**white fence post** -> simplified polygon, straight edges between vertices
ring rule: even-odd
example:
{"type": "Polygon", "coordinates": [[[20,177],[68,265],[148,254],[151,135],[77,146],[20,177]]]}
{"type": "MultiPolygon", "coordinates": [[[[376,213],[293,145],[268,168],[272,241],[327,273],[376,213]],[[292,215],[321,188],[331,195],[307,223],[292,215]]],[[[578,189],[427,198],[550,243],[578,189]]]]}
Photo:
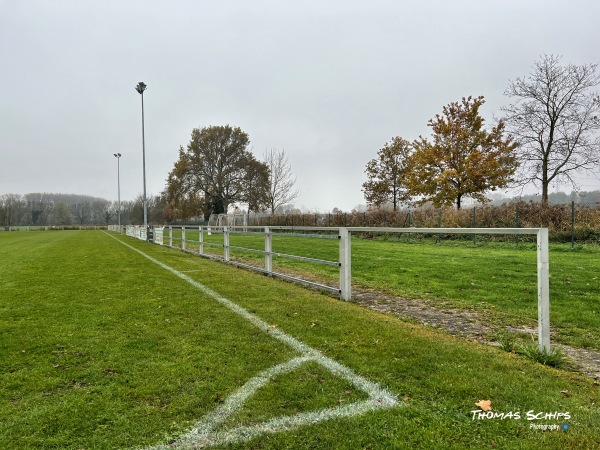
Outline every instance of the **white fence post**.
{"type": "Polygon", "coordinates": [[[173,231],[172,226],[169,226],[169,247],[172,247],[173,245],[173,231]]]}
{"type": "Polygon", "coordinates": [[[186,233],[185,226],[182,226],[181,231],[181,247],[182,251],[186,251],[186,233]]]}
{"type": "Polygon", "coordinates": [[[538,339],[540,351],[550,351],[550,341],[549,286],[549,249],[548,228],[541,228],[537,234],[537,255],[538,277],[538,339]]]}
{"type": "Polygon", "coordinates": [[[203,255],[204,253],[204,244],[203,231],[203,227],[201,226],[199,226],[199,255],[203,255]]]}
{"type": "Polygon", "coordinates": [[[351,298],[351,234],[346,227],[339,228],[339,257],[340,291],[340,296],[342,300],[349,301],[351,298]]]}
{"type": "Polygon", "coordinates": [[[265,227],[264,231],[265,241],[265,269],[270,276],[272,276],[272,235],[270,232],[269,227],[265,227]]]}
{"type": "Polygon", "coordinates": [[[224,249],[224,261],[229,263],[230,259],[230,253],[229,244],[230,246],[229,237],[229,227],[225,226],[223,227],[224,239],[224,245],[223,243],[224,249]]]}

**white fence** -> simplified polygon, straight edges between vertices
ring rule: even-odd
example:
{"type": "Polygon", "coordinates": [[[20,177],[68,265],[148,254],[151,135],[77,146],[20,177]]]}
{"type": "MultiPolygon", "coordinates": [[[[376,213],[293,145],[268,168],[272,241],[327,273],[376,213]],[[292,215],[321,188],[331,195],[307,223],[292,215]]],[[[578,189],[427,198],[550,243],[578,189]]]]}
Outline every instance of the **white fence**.
{"type": "Polygon", "coordinates": [[[126,235],[132,237],[142,240],[146,241],[147,239],[147,232],[145,227],[144,226],[136,225],[127,225],[126,228],[126,235]]]}
{"type": "MultiPolygon", "coordinates": [[[[142,240],[148,240],[148,235],[144,226],[138,225],[127,225],[125,228],[126,235],[132,237],[142,240]]],[[[157,244],[163,245],[163,235],[164,227],[150,227],[153,237],[152,241],[157,244]]],[[[123,227],[122,225],[120,229],[118,225],[108,225],[108,231],[112,231],[121,233],[123,227]]]]}
{"type": "MultiPolygon", "coordinates": [[[[401,228],[371,227],[295,227],[273,226],[205,227],[168,226],[154,229],[154,241],[163,245],[164,231],[168,230],[168,246],[177,248],[206,257],[220,260],[226,263],[244,267],[273,276],[285,278],[339,294],[342,300],[351,300],[351,286],[352,268],[351,259],[351,241],[352,233],[424,234],[429,235],[437,234],[508,235],[537,235],[538,323],[538,339],[540,350],[550,351],[549,296],[549,245],[547,228],[401,228]],[[331,238],[340,240],[337,262],[277,252],[273,247],[273,239],[274,235],[297,236],[307,238],[331,238]],[[295,259],[339,267],[339,288],[328,286],[274,271],[272,263],[274,256],[295,259]],[[264,235],[264,250],[230,245],[230,235],[234,233],[264,235]],[[232,260],[231,252],[238,250],[264,254],[264,265],[260,267],[232,260]],[[223,243],[206,242],[205,235],[223,234],[223,243]],[[222,247],[222,257],[204,251],[207,246],[222,247]],[[186,237],[186,231],[198,232],[198,241],[192,241],[186,237]],[[192,252],[186,247],[188,243],[197,244],[198,252],[192,252]],[[181,238],[173,236],[173,229],[181,229],[181,238]],[[180,240],[180,245],[174,245],[174,241],[180,240]]],[[[127,235],[146,241],[145,229],[138,226],[127,226],[127,235]]]]}

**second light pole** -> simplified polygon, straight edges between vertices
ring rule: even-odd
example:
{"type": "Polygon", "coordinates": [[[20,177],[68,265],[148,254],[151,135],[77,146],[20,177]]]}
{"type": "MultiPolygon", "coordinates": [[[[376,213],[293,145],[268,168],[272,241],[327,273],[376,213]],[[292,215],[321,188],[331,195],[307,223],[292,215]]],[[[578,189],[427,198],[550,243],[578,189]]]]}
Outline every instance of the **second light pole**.
{"type": "Polygon", "coordinates": [[[117,159],[118,163],[118,232],[121,233],[121,212],[120,191],[120,157],[123,156],[119,153],[115,153],[114,155],[117,159]]]}
{"type": "Polygon", "coordinates": [[[144,220],[144,227],[147,234],[148,230],[147,209],[146,186],[146,181],[145,158],[145,147],[144,124],[144,111],[143,94],[147,87],[144,82],[139,82],[135,88],[137,92],[141,94],[142,102],[142,131],[143,153],[143,198],[144,220]]]}

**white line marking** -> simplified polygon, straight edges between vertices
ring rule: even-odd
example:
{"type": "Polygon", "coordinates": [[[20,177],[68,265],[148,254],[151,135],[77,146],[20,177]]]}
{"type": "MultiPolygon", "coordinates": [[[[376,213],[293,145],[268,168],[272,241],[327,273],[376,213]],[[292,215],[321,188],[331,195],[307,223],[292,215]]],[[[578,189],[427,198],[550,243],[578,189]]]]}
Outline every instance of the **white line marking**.
{"type": "Polygon", "coordinates": [[[264,433],[271,433],[290,430],[329,419],[356,416],[373,410],[393,407],[399,404],[396,396],[378,385],[363,378],[345,366],[278,329],[270,327],[268,323],[207,287],[184,274],[111,235],[106,232],[109,236],[195,287],[220,303],[248,320],[264,332],[299,352],[301,356],[293,358],[286,362],[269,368],[251,379],[227,398],[223,404],[194,425],[193,429],[182,436],[171,444],[148,447],[148,450],[181,449],[203,448],[209,446],[245,441],[264,433]],[[287,373],[311,361],[317,363],[326,368],[334,374],[343,377],[357,388],[368,394],[369,399],[351,404],[288,416],[279,417],[261,423],[220,431],[216,430],[228,417],[240,410],[248,398],[275,376],[287,373]]]}

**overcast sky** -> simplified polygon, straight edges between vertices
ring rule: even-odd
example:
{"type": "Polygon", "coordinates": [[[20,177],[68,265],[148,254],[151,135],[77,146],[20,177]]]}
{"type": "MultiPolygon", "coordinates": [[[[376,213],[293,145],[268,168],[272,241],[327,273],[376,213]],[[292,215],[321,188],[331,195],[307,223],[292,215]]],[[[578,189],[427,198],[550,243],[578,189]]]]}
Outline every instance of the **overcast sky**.
{"type": "MultiPolygon", "coordinates": [[[[159,194],[178,155],[179,146],[187,146],[193,128],[229,124],[249,133],[253,153],[261,160],[265,149],[285,150],[296,177],[300,195],[295,204],[310,210],[350,209],[365,202],[361,191],[366,163],[395,135],[410,140],[430,134],[426,123],[447,104],[467,96],[486,96],[482,114],[490,122],[510,100],[503,95],[509,80],[528,74],[533,63],[544,53],[563,55],[563,63],[600,63],[600,3],[596,0],[543,1],[537,0],[371,0],[233,1],[175,0],[163,1],[139,0],[0,0],[0,194],[39,192],[83,194],[117,200],[117,162],[112,153],[121,152],[121,199],[132,199],[142,192],[141,96],[133,89],[139,81],[145,82],[146,168],[148,194],[159,194]]],[[[600,189],[600,181],[594,176],[581,174],[582,190],[600,189]]]]}

